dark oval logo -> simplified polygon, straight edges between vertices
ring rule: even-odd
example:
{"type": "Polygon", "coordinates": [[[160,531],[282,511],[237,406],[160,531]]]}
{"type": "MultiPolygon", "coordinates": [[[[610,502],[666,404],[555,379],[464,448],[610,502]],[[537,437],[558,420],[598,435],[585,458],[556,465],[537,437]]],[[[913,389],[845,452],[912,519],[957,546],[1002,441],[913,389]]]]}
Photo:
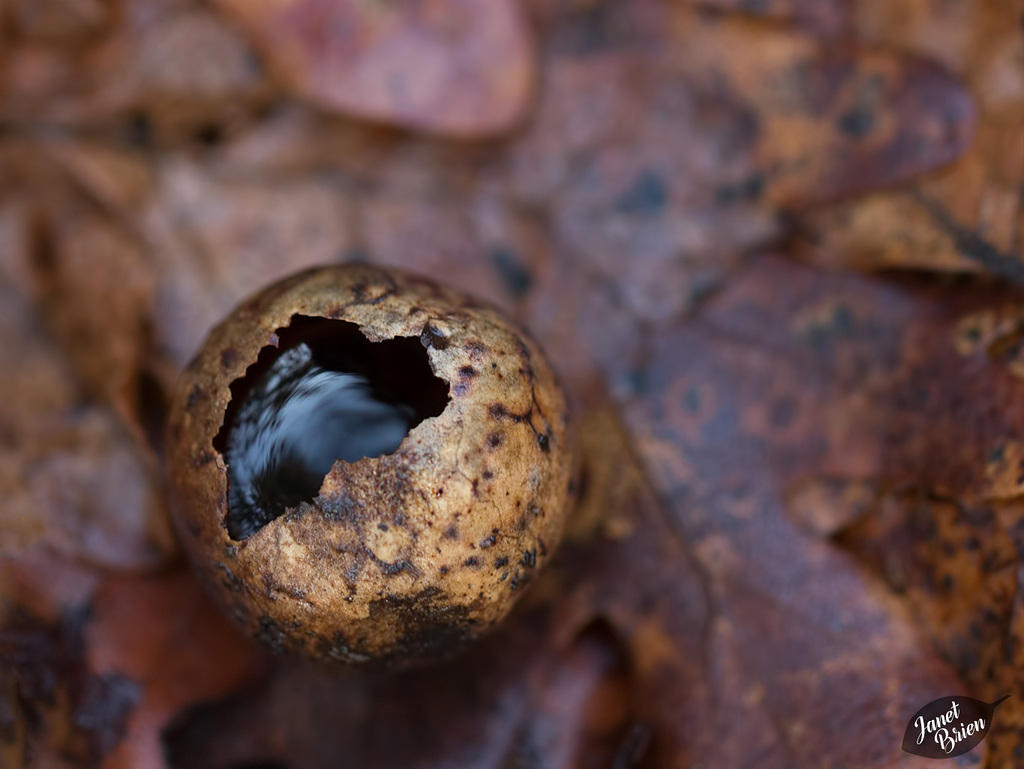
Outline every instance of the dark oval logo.
{"type": "Polygon", "coordinates": [[[930,702],[915,713],[907,727],[904,737],[902,747],[905,752],[928,758],[952,758],[965,754],[980,744],[990,730],[993,710],[1011,695],[1006,695],[992,703],[986,703],[973,698],[956,696],[944,697],[930,702]]]}

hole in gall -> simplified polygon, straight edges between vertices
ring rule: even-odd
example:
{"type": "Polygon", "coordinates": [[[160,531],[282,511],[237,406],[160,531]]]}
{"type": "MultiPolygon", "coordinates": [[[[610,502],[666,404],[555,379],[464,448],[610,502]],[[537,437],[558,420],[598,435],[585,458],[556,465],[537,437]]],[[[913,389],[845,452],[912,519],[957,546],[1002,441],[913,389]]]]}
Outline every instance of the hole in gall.
{"type": "Polygon", "coordinates": [[[409,431],[425,419],[440,415],[448,403],[448,384],[433,373],[425,349],[418,338],[402,337],[372,343],[350,322],[294,315],[288,326],[277,330],[279,345],[264,347],[244,376],[231,383],[231,400],[213,447],[225,457],[229,482],[227,530],[233,540],[245,539],[298,503],[315,500],[324,478],[338,459],[350,463],[395,452],[409,431]]]}

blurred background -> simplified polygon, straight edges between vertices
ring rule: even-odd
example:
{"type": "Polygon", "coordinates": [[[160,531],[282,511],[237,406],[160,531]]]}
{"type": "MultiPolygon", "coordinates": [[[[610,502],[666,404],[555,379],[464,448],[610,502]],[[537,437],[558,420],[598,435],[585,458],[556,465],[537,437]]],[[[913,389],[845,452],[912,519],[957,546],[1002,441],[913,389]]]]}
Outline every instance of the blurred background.
{"type": "Polygon", "coordinates": [[[210,0],[0,0],[0,762],[3,766],[200,767],[440,766],[453,767],[877,767],[924,763],[899,749],[909,718],[931,699],[961,693],[987,701],[1014,694],[995,714],[990,737],[956,765],[1007,767],[1023,760],[1024,410],[1024,2],[1006,0],[210,0]],[[393,674],[319,670],[268,656],[222,622],[180,560],[167,517],[161,453],[163,423],[175,380],[211,327],[244,297],[273,280],[310,265],[356,260],[407,267],[481,296],[528,326],[551,356],[571,394],[584,448],[583,496],[561,558],[506,627],[466,655],[437,668],[393,674]]]}

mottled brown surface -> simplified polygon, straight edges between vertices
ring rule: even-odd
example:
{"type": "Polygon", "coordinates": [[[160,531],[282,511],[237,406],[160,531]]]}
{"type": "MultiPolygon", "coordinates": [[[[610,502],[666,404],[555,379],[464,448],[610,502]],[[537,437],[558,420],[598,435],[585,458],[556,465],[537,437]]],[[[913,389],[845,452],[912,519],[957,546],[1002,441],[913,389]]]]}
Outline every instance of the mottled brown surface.
{"type": "Polygon", "coordinates": [[[302,272],[251,297],[214,329],[176,387],[168,423],[167,463],[174,488],[177,527],[188,554],[225,610],[276,651],[299,651],[328,661],[407,660],[447,653],[498,622],[558,546],[567,514],[575,450],[564,396],[537,344],[494,309],[410,273],[352,264],[302,272]],[[405,336],[422,342],[434,375],[448,383],[448,403],[443,412],[416,425],[393,453],[352,462],[336,462],[313,502],[300,504],[238,542],[226,529],[228,472],[217,442],[235,383],[297,315],[352,322],[371,343],[405,336]]]}

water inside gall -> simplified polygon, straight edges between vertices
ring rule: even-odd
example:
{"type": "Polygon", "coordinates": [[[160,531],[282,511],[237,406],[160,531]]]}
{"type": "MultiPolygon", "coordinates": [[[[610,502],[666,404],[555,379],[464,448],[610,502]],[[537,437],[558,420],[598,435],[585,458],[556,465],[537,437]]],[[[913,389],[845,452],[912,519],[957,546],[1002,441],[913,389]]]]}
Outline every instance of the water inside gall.
{"type": "Polygon", "coordinates": [[[424,419],[441,414],[448,402],[448,384],[433,374],[424,348],[416,337],[370,342],[353,323],[295,315],[288,327],[278,330],[279,345],[265,347],[244,376],[231,384],[232,397],[223,426],[213,445],[225,455],[229,482],[227,528],[232,539],[242,540],[301,502],[315,500],[324,477],[338,459],[350,463],[395,452],[410,430],[424,419]]]}

